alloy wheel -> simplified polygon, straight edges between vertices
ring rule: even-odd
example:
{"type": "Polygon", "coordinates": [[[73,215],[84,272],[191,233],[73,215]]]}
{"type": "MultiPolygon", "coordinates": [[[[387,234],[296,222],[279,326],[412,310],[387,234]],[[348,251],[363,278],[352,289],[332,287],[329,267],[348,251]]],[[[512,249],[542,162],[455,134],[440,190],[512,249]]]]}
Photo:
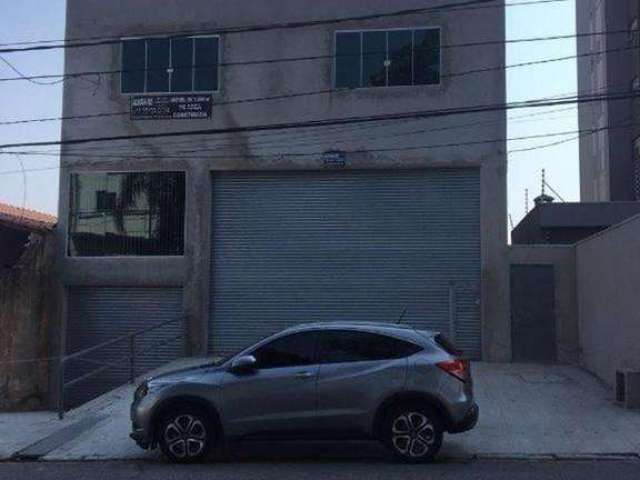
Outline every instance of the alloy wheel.
{"type": "Polygon", "coordinates": [[[428,417],[422,413],[413,411],[400,414],[394,420],[392,424],[391,440],[393,446],[399,454],[406,457],[417,459],[428,455],[432,447],[436,441],[436,430],[434,425],[428,417]]]}
{"type": "Polygon", "coordinates": [[[202,421],[193,415],[187,414],[183,414],[176,417],[170,422],[166,426],[163,434],[166,445],[170,453],[179,459],[185,459],[199,457],[205,448],[207,439],[207,431],[202,421]]]}

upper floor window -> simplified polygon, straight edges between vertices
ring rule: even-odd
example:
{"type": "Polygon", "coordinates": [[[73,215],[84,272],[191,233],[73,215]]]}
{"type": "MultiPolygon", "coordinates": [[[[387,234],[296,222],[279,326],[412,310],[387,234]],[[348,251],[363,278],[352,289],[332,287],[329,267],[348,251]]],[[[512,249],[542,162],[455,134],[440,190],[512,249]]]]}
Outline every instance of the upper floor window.
{"type": "Polygon", "coordinates": [[[124,173],[83,173],[71,175],[70,210],[68,244],[69,255],[83,257],[122,256],[183,256],[184,246],[185,172],[129,172],[124,173]]]}
{"type": "Polygon", "coordinates": [[[337,32],[335,42],[334,84],[336,88],[378,87],[408,85],[435,85],[440,83],[441,40],[439,28],[426,28],[422,29],[405,29],[337,32]]]}
{"type": "Polygon", "coordinates": [[[218,91],[219,37],[180,37],[178,38],[156,38],[123,40],[122,45],[122,58],[121,89],[122,93],[200,92],[218,91]]]}

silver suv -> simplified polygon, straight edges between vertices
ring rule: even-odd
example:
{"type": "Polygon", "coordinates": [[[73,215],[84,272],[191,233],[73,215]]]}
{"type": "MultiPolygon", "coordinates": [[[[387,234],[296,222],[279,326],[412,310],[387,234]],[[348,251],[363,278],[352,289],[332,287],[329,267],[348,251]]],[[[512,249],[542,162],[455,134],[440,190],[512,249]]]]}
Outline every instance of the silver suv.
{"type": "Polygon", "coordinates": [[[218,363],[162,375],[144,382],[137,388],[131,409],[132,437],[143,449],[159,447],[170,460],[183,463],[198,461],[229,439],[339,439],[365,437],[381,440],[400,459],[411,462],[432,460],[440,449],[444,432],[457,433],[472,429],[478,420],[478,408],[474,400],[469,364],[442,335],[393,324],[340,322],[302,325],[284,330],[218,363]]]}

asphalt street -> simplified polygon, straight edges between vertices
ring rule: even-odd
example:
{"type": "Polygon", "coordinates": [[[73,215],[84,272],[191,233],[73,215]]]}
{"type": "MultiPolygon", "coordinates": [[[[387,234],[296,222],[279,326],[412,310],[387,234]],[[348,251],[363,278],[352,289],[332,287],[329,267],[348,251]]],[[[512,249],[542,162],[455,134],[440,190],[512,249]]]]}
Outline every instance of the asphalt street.
{"type": "Polygon", "coordinates": [[[0,463],[0,479],[23,480],[121,480],[138,479],[169,480],[177,479],[256,480],[285,480],[289,479],[322,480],[345,479],[387,480],[438,479],[544,480],[548,479],[577,480],[596,480],[613,478],[617,480],[636,479],[640,478],[640,461],[555,461],[541,462],[519,461],[476,461],[419,465],[409,465],[395,464],[388,461],[373,462],[369,461],[331,462],[305,461],[293,462],[239,462],[211,463],[188,466],[175,465],[159,462],[138,461],[118,462],[56,462],[0,463]]]}

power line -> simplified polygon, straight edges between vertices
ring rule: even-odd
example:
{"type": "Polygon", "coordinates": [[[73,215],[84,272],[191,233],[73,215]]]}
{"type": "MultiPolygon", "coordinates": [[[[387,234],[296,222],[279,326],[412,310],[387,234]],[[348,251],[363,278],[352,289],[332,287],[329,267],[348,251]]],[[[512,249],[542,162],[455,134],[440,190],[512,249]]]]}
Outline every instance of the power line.
{"type": "MultiPolygon", "coordinates": [[[[116,75],[127,73],[158,71],[166,71],[165,67],[153,68],[102,70],[55,74],[46,74],[26,76],[18,72],[19,77],[8,77],[0,78],[0,82],[4,82],[59,79],[71,79],[89,76],[116,75]]],[[[318,55],[270,59],[224,62],[201,66],[203,67],[220,68],[269,64],[335,59],[346,55],[318,55]]],[[[488,67],[484,69],[471,70],[449,75],[452,77],[506,68],[513,68],[599,55],[620,51],[638,49],[638,46],[628,46],[594,52],[588,52],[577,55],[546,59],[504,66],[488,67]]],[[[578,35],[555,35],[557,36],[538,37],[510,40],[496,40],[444,45],[433,47],[433,50],[463,48],[496,45],[502,45],[512,43],[531,42],[572,38],[578,35]]],[[[387,52],[367,52],[368,56],[387,52]]],[[[625,30],[624,33],[640,32],[640,30],[625,30]]],[[[603,32],[598,32],[597,35],[603,35],[603,32]]]]}
{"type": "Polygon", "coordinates": [[[511,103],[452,108],[357,117],[349,117],[299,122],[289,122],[247,126],[169,132],[82,138],[51,141],[25,142],[0,145],[0,149],[65,145],[70,145],[131,140],[211,135],[281,130],[291,130],[336,125],[348,125],[362,123],[371,123],[383,120],[401,120],[413,118],[429,118],[465,114],[483,113],[526,108],[559,106],[563,105],[589,103],[607,100],[619,100],[640,97],[639,91],[634,93],[621,95],[617,94],[562,98],[551,100],[542,99],[511,103]]]}
{"type": "MultiPolygon", "coordinates": [[[[569,142],[585,136],[597,133],[597,131],[590,131],[580,136],[560,141],[540,145],[524,149],[508,150],[507,155],[528,151],[539,150],[549,148],[560,144],[569,142]]],[[[44,167],[25,169],[24,172],[30,173],[31,172],[38,172],[58,170],[67,170],[73,168],[73,165],[65,166],[56,165],[51,167],[44,167]]],[[[9,175],[19,173],[23,173],[24,170],[8,170],[6,171],[0,171],[0,175],[9,175]]],[[[15,152],[20,155],[31,155],[31,153],[25,152],[15,152]]],[[[619,128],[621,127],[603,127],[609,129],[619,128]]],[[[628,128],[628,126],[624,125],[620,128],[628,128]]],[[[9,153],[7,152],[0,152],[0,154],[5,153],[9,153]]],[[[49,154],[47,155],[51,156],[54,154],[49,154]]],[[[504,140],[509,142],[509,139],[504,140]]]]}
{"type": "Polygon", "coordinates": [[[31,83],[42,86],[46,86],[55,85],[63,82],[65,78],[64,77],[60,80],[49,82],[45,82],[39,81],[39,79],[28,76],[23,73],[10,62],[2,56],[0,56],[0,60],[19,76],[15,80],[25,80],[31,83]]]}
{"type": "MultiPolygon", "coordinates": [[[[592,129],[575,130],[531,135],[508,138],[501,138],[439,144],[432,144],[406,147],[372,148],[344,151],[348,154],[369,153],[378,153],[404,151],[458,147],[529,140],[571,135],[578,133],[582,135],[591,135],[600,131],[624,128],[628,128],[639,125],[639,123],[629,123],[615,126],[608,126],[592,129]]],[[[200,157],[190,156],[191,159],[200,159],[204,160],[237,158],[248,159],[253,158],[318,156],[324,153],[320,152],[296,152],[255,155],[242,154],[234,155],[209,155],[200,157]]],[[[177,153],[190,153],[188,152],[174,152],[174,155],[119,155],[74,153],[64,154],[68,157],[115,159],[127,159],[131,158],[142,159],[150,158],[157,159],[183,159],[184,155],[177,155],[177,153]]],[[[11,152],[0,152],[0,154],[23,155],[53,155],[35,151],[13,151],[11,152]]],[[[548,148],[558,143],[543,145],[548,148]]],[[[574,138],[561,141],[563,142],[576,140],[574,138]]],[[[530,148],[533,149],[540,148],[541,146],[530,148]]]]}
{"type": "Polygon", "coordinates": [[[562,202],[566,202],[560,194],[545,180],[544,183],[558,199],[562,202]]]}
{"type": "MultiPolygon", "coordinates": [[[[532,0],[506,4],[499,0],[470,0],[460,2],[428,7],[409,9],[338,18],[303,21],[232,27],[217,29],[212,29],[168,32],[170,31],[135,33],[129,33],[128,37],[152,37],[166,35],[176,38],[203,35],[222,35],[268,31],[273,30],[287,30],[337,24],[348,22],[361,21],[445,11],[455,11],[474,10],[490,8],[517,7],[531,5],[558,3],[564,3],[569,0],[532,0]],[[495,2],[499,2],[494,5],[487,5],[495,2]]],[[[23,45],[36,43],[40,45],[33,46],[6,48],[1,48],[0,53],[8,53],[89,47],[116,44],[122,42],[120,37],[86,37],[85,39],[65,40],[48,40],[6,44],[2,45],[23,45]],[[44,43],[57,43],[52,45],[44,43]]]]}
{"type": "MultiPolygon", "coordinates": [[[[252,141],[252,147],[266,148],[271,149],[275,148],[318,145],[326,145],[326,135],[334,131],[350,135],[356,129],[372,129],[370,124],[364,125],[355,125],[344,127],[328,127],[319,132],[310,131],[299,135],[288,135],[284,139],[281,132],[266,132],[258,133],[252,137],[260,136],[279,137],[274,139],[252,141]],[[300,139],[302,143],[295,143],[291,141],[300,139]]],[[[475,126],[496,124],[504,121],[504,119],[492,121],[470,122],[448,126],[392,133],[364,135],[358,134],[357,139],[371,139],[376,140],[381,138],[398,137],[423,133],[447,131],[475,126]]],[[[538,117],[577,109],[572,106],[543,112],[530,113],[523,115],[515,115],[507,119],[515,123],[532,121],[538,117]]],[[[132,151],[130,146],[112,146],[108,151],[120,153],[122,155],[136,155],[138,150],[132,151]]],[[[174,140],[169,143],[156,144],[158,148],[168,148],[177,147],[182,144],[192,142],[189,140],[174,140]]],[[[237,143],[216,144],[211,147],[219,151],[226,149],[230,150],[239,148],[237,143]]],[[[67,153],[82,153],[88,156],[92,156],[94,149],[100,149],[104,151],[104,147],[93,147],[87,146],[88,150],[79,151],[75,149],[67,153]]],[[[352,138],[339,138],[331,137],[336,147],[345,142],[352,142],[352,138]]],[[[391,127],[398,126],[398,121],[391,125],[385,124],[376,124],[374,128],[390,126],[391,127]]],[[[44,152],[38,151],[37,156],[46,153],[53,153],[57,158],[60,150],[44,152]]],[[[401,123],[418,122],[414,120],[407,120],[401,123]]],[[[202,151],[210,151],[209,148],[202,151]]]]}
{"type": "MultiPolygon", "coordinates": [[[[308,147],[316,145],[326,145],[326,137],[327,133],[325,129],[321,132],[310,132],[302,137],[289,135],[285,138],[278,138],[271,140],[252,142],[252,147],[257,147],[263,149],[273,149],[297,147],[308,147]],[[298,139],[302,140],[299,144],[292,141],[298,139]]],[[[487,120],[447,126],[389,133],[371,133],[367,135],[358,135],[357,140],[377,140],[389,138],[398,138],[413,135],[447,131],[477,126],[487,126],[502,123],[504,119],[492,121],[487,120]]],[[[236,143],[227,143],[225,144],[215,144],[209,148],[194,150],[179,150],[180,153],[191,153],[226,150],[235,150],[241,146],[236,143]]],[[[116,147],[110,149],[111,153],[115,151],[123,155],[130,154],[134,157],[139,151],[132,151],[130,147],[126,146],[121,148],[116,147]]],[[[349,134],[355,128],[371,130],[371,125],[357,125],[359,126],[337,127],[336,128],[349,134]]],[[[158,148],[167,148],[178,147],[182,144],[192,142],[186,141],[180,141],[167,144],[158,144],[158,148]]],[[[353,143],[353,138],[335,138],[331,139],[336,148],[341,144],[347,142],[353,143]]],[[[529,118],[548,114],[546,111],[540,113],[520,116],[520,121],[531,121],[535,118],[529,118]]],[[[90,155],[94,152],[83,150],[84,151],[73,150],[65,152],[66,155],[79,153],[90,155]]],[[[513,119],[515,123],[519,119],[513,119]]]]}
{"type": "MultiPolygon", "coordinates": [[[[637,49],[640,47],[622,47],[624,48],[611,49],[597,52],[593,52],[572,56],[567,56],[515,64],[504,66],[483,68],[442,75],[441,78],[451,78],[497,70],[517,68],[539,64],[545,64],[560,61],[564,61],[585,56],[601,55],[618,51],[630,49],[637,49]]],[[[346,92],[351,90],[345,89],[325,89],[321,90],[252,98],[231,100],[216,103],[216,106],[232,105],[236,104],[251,103],[262,101],[273,101],[293,98],[328,94],[336,92],[346,92]]],[[[119,112],[108,112],[92,114],[63,116],[34,119],[16,120],[0,122],[0,126],[67,120],[103,118],[108,117],[129,115],[130,111],[121,111],[119,112]]]]}

